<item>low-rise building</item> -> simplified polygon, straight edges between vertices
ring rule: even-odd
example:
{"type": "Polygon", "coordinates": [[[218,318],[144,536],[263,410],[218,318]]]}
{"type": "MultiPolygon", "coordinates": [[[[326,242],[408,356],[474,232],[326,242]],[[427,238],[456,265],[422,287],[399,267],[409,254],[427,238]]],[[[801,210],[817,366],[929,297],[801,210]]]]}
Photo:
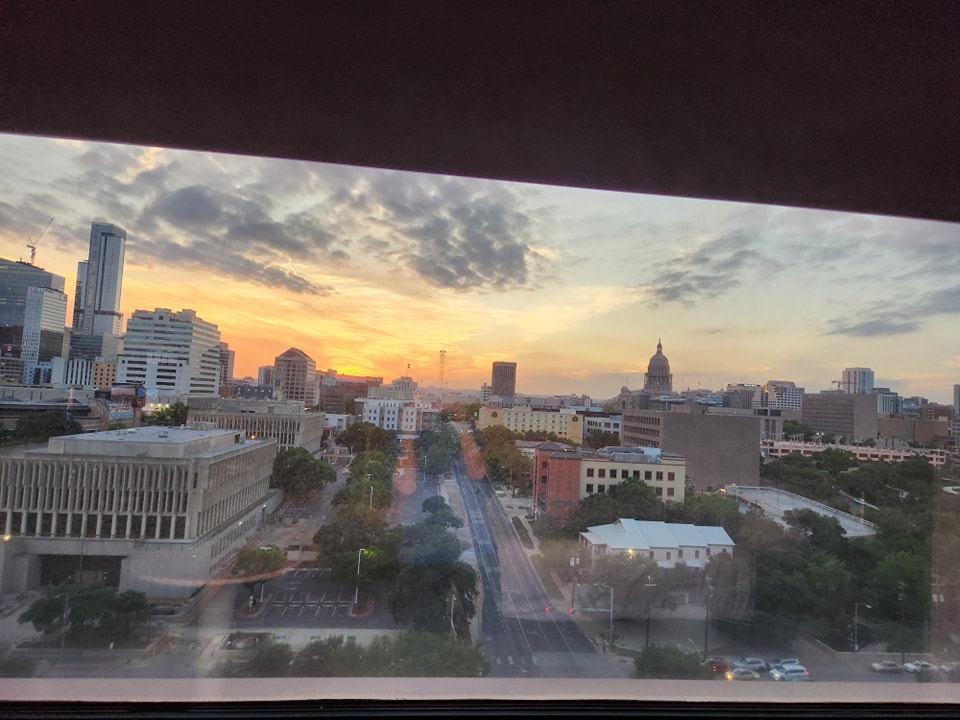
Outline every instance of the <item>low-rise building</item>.
{"type": "Polygon", "coordinates": [[[648,521],[622,518],[615,523],[590,527],[580,534],[580,544],[589,550],[591,558],[620,554],[652,561],[661,567],[674,567],[681,563],[691,567],[704,568],[712,556],[727,554],[732,556],[735,544],[722,527],[648,521]]]}
{"type": "Polygon", "coordinates": [[[190,406],[189,421],[212,423],[215,428],[241,431],[249,438],[270,438],[276,441],[279,448],[303,447],[313,454],[321,449],[326,422],[324,413],[307,411],[301,401],[253,401],[229,399],[215,399],[211,408],[197,408],[190,406]]]}
{"type": "Polygon", "coordinates": [[[630,479],[639,480],[651,486],[658,497],[668,501],[683,502],[685,498],[686,470],[684,458],[655,448],[634,448],[616,447],[595,451],[570,448],[559,443],[545,442],[535,451],[533,467],[533,504],[537,512],[559,523],[565,520],[581,500],[594,494],[604,494],[614,486],[630,479]]]}
{"type": "Polygon", "coordinates": [[[862,445],[831,444],[783,441],[764,442],[762,452],[768,458],[779,459],[795,452],[808,457],[828,449],[832,449],[847,452],[860,461],[885,462],[902,462],[918,455],[924,457],[935,467],[940,467],[944,465],[946,460],[946,452],[941,449],[928,449],[906,448],[897,449],[862,445]]]}
{"type": "Polygon", "coordinates": [[[4,541],[0,546],[0,593],[21,592],[70,579],[80,583],[105,582],[122,590],[139,590],[154,598],[185,598],[222,572],[280,499],[268,486],[277,444],[271,439],[247,440],[241,432],[155,426],[52,438],[44,449],[12,451],[0,458],[0,523],[4,541]]]}

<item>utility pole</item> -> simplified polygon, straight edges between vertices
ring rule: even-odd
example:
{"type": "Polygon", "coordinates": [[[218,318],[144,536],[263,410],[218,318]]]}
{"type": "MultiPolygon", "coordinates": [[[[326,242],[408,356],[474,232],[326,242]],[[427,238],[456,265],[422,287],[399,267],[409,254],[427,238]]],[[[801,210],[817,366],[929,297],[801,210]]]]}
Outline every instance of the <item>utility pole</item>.
{"type": "Polygon", "coordinates": [[[900,631],[901,659],[901,665],[903,665],[905,661],[904,631],[905,627],[905,619],[904,606],[905,594],[904,590],[905,586],[905,581],[899,581],[898,584],[899,590],[898,595],[898,599],[900,603],[901,616],[900,631]]]}

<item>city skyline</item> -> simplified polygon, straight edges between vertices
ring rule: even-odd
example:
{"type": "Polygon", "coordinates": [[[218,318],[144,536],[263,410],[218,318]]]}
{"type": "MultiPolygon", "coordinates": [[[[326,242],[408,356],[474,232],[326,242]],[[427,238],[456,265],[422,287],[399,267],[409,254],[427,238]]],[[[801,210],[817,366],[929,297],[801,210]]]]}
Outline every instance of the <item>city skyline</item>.
{"type": "Polygon", "coordinates": [[[947,403],[960,373],[960,354],[955,326],[960,307],[960,229],[954,224],[834,212],[583,190],[269,159],[75,141],[0,135],[0,165],[9,170],[0,181],[0,255],[13,260],[28,257],[26,245],[53,215],[57,218],[37,248],[37,265],[75,282],[77,261],[84,256],[92,220],[117,224],[128,231],[121,312],[128,319],[136,309],[190,309],[217,326],[236,355],[236,376],[253,376],[289,346],[303,348],[322,367],[349,374],[400,377],[410,362],[412,377],[430,386],[439,384],[439,350],[446,350],[445,377],[448,388],[480,388],[495,360],[518,362],[517,391],[530,394],[579,393],[609,399],[625,384],[639,390],[658,337],[663,339],[675,389],[724,387],[727,383],[791,379],[811,393],[830,389],[846,367],[871,367],[878,386],[947,403]]]}

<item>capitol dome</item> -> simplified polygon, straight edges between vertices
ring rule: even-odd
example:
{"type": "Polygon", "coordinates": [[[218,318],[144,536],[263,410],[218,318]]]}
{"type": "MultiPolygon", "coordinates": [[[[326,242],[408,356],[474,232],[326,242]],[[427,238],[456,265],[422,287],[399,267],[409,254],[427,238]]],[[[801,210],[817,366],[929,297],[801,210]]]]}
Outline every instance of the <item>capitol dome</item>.
{"type": "Polygon", "coordinates": [[[656,394],[672,393],[672,375],[670,371],[669,361],[662,351],[662,343],[658,338],[657,350],[655,354],[650,358],[644,386],[644,391],[649,393],[656,394]]]}

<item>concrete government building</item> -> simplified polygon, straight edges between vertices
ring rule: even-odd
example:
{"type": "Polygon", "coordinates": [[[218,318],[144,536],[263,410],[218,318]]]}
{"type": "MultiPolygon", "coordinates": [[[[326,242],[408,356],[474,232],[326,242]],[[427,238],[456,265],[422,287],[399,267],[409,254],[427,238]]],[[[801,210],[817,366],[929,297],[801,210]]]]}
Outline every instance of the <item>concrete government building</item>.
{"type": "Polygon", "coordinates": [[[211,578],[219,575],[280,499],[278,492],[269,490],[269,479],[276,450],[275,439],[250,440],[233,431],[187,428],[148,427],[51,438],[44,450],[21,450],[0,458],[0,524],[4,540],[0,545],[0,593],[20,592],[70,579],[83,583],[104,582],[121,590],[138,590],[153,598],[187,598],[211,578]]]}

